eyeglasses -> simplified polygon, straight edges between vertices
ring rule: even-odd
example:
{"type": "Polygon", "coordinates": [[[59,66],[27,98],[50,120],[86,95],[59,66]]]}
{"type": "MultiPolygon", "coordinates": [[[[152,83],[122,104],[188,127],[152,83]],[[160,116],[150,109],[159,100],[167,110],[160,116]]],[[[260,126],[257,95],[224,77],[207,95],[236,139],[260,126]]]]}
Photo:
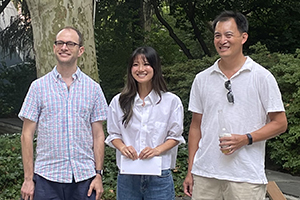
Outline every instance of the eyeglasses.
{"type": "Polygon", "coordinates": [[[55,41],[54,43],[58,48],[62,48],[64,45],[65,43],[68,48],[69,49],[73,49],[77,44],[80,48],[81,45],[71,41],[64,42],[62,41],[55,41]]]}
{"type": "Polygon", "coordinates": [[[231,89],[231,83],[229,79],[228,81],[226,81],[224,85],[225,85],[225,87],[229,92],[227,94],[227,98],[229,103],[234,103],[234,98],[233,93],[231,89]]]}

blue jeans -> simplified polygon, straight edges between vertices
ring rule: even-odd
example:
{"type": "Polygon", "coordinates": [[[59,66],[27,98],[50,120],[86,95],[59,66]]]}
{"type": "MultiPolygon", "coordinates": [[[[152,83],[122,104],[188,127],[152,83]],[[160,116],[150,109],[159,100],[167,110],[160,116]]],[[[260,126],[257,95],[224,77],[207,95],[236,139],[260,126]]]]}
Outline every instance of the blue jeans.
{"type": "Polygon", "coordinates": [[[161,176],[143,175],[136,175],[118,174],[117,187],[117,200],[175,200],[175,195],[173,179],[171,170],[162,170],[161,176]]]}

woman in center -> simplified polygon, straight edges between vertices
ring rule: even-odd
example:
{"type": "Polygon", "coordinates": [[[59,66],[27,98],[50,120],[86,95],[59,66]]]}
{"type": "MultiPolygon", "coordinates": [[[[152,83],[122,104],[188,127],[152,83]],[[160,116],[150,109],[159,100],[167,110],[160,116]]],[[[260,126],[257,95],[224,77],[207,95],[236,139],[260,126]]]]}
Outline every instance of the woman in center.
{"type": "Polygon", "coordinates": [[[171,200],[175,199],[174,184],[171,169],[175,168],[178,145],[186,142],[182,136],[184,112],[180,98],[174,94],[167,91],[167,87],[162,75],[160,59],[156,51],[151,47],[139,47],[133,52],[128,65],[126,84],[121,93],[116,95],[112,100],[109,106],[107,125],[107,130],[109,134],[105,142],[110,146],[117,149],[116,154],[117,165],[119,169],[117,184],[117,200],[171,200]],[[121,157],[122,155],[132,160],[132,164],[139,159],[143,160],[152,158],[158,156],[162,157],[161,170],[161,175],[156,175],[138,174],[122,174],[121,169],[121,157]]]}

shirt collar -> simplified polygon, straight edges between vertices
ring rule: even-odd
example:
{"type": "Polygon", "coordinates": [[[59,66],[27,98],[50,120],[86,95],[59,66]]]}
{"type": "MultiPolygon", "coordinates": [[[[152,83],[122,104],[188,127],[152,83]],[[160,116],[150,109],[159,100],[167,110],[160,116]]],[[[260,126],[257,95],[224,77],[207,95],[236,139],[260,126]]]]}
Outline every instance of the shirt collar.
{"type": "MultiPolygon", "coordinates": [[[[244,64],[241,68],[241,69],[238,70],[234,76],[238,75],[239,74],[244,71],[251,71],[253,67],[253,66],[248,63],[252,62],[252,59],[248,56],[246,56],[246,60],[244,64]]],[[[210,71],[211,74],[216,72],[219,73],[223,74],[218,65],[218,63],[220,59],[220,57],[214,64],[211,69],[211,73],[210,71]]]]}
{"type": "MultiPolygon", "coordinates": [[[[72,76],[74,80],[77,80],[77,78],[79,82],[80,81],[82,76],[82,72],[78,66],[77,65],[77,69],[76,71],[72,76]]],[[[62,78],[61,74],[57,71],[57,67],[56,65],[52,71],[52,73],[54,77],[56,80],[57,81],[62,79],[62,78]]]]}
{"type": "MultiPolygon", "coordinates": [[[[153,90],[145,97],[144,101],[146,101],[144,102],[148,101],[153,105],[157,104],[160,100],[161,99],[157,93],[153,90]]],[[[140,98],[138,92],[135,97],[134,102],[137,103],[140,101],[143,101],[140,98]]]]}

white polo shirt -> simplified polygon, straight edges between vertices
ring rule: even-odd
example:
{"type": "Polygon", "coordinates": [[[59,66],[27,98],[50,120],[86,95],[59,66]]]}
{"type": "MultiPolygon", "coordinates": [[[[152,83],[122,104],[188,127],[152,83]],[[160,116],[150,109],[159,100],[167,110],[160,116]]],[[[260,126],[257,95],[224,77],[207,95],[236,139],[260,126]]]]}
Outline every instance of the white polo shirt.
{"type": "Polygon", "coordinates": [[[218,110],[223,110],[225,121],[229,128],[231,133],[236,134],[244,134],[252,132],[264,126],[268,121],[268,113],[284,111],[284,107],[276,80],[270,72],[254,61],[249,56],[240,70],[230,78],[234,99],[234,104],[229,103],[227,99],[228,91],[223,84],[228,80],[218,67],[218,60],[209,68],[197,74],[192,86],[189,105],[189,110],[195,113],[202,114],[201,131],[202,137],[199,143],[199,148],[195,155],[192,170],[192,174],[206,177],[239,182],[246,182],[258,184],[266,184],[267,180],[265,174],[264,160],[265,156],[265,141],[256,142],[251,145],[242,147],[231,155],[224,155],[219,148],[219,139],[218,137],[220,129],[218,121],[218,110]]]}

